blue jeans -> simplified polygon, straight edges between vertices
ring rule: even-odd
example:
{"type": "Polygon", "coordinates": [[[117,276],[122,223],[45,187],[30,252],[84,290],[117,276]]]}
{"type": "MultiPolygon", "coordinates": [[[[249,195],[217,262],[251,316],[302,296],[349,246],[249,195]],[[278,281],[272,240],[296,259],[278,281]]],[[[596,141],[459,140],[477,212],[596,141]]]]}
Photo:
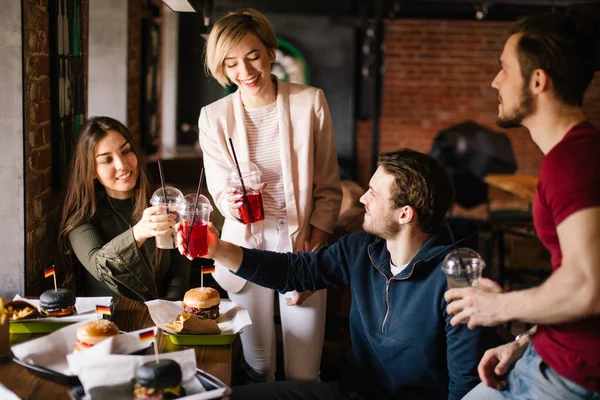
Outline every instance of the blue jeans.
{"type": "Polygon", "coordinates": [[[600,400],[600,393],[591,391],[562,377],[545,363],[530,344],[515,366],[509,373],[507,378],[508,388],[501,390],[496,390],[488,387],[481,383],[468,393],[462,400],[477,400],[481,399],[490,400],[523,399],[588,400],[600,400]]]}

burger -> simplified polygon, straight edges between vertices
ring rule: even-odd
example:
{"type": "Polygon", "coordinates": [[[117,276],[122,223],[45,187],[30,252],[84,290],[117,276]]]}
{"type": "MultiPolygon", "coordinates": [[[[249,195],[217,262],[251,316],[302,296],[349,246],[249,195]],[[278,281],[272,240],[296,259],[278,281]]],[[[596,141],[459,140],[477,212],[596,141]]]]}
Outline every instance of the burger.
{"type": "Polygon", "coordinates": [[[219,316],[220,295],[218,291],[212,288],[206,287],[189,289],[184,296],[182,305],[185,313],[188,313],[194,315],[200,319],[211,319],[216,320],[219,316]]]}
{"type": "Polygon", "coordinates": [[[70,289],[60,288],[56,290],[48,290],[41,294],[39,301],[39,311],[42,316],[53,317],[59,317],[71,315],[76,313],[75,303],[76,299],[74,294],[70,289]]]}
{"type": "Polygon", "coordinates": [[[73,347],[73,353],[79,352],[87,349],[113,336],[119,335],[120,331],[116,324],[108,320],[93,320],[82,325],[78,328],[76,333],[77,339],[73,347]]]}
{"type": "Polygon", "coordinates": [[[164,359],[159,362],[153,361],[140,365],[136,371],[136,383],[134,389],[134,400],[151,400],[174,399],[185,396],[185,390],[181,387],[182,373],[181,369],[178,363],[169,359],[164,359]]]}

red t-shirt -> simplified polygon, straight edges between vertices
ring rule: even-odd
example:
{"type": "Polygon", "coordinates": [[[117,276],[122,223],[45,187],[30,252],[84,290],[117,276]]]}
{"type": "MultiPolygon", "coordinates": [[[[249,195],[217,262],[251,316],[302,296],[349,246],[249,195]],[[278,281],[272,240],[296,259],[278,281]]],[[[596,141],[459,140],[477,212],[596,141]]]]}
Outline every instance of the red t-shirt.
{"type": "MultiPolygon", "coordinates": [[[[539,181],[533,205],[533,219],[538,236],[551,253],[551,260],[553,271],[561,267],[562,256],[556,228],[562,221],[575,212],[592,207],[600,207],[600,131],[590,123],[584,122],[573,127],[559,143],[544,157],[540,169],[539,181]]],[[[600,317],[594,317],[570,323],[549,325],[540,325],[533,340],[534,348],[543,360],[560,375],[592,391],[600,392],[600,317]]]]}

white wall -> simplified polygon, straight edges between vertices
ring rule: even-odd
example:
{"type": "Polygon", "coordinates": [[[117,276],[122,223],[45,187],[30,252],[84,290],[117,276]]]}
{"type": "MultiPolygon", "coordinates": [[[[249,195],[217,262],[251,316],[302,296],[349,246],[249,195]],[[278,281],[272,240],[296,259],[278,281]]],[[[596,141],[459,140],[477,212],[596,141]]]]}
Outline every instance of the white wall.
{"type": "Polygon", "coordinates": [[[89,0],[89,33],[88,108],[87,117],[102,115],[114,118],[127,125],[127,71],[128,23],[128,0],[89,0]]]}
{"type": "Polygon", "coordinates": [[[0,69],[0,135],[2,142],[0,149],[0,186],[5,197],[0,203],[0,219],[2,226],[0,233],[0,254],[2,258],[0,269],[0,296],[11,296],[17,293],[23,295],[25,288],[25,257],[24,240],[25,236],[24,223],[24,162],[23,133],[23,110],[21,2],[13,0],[0,0],[0,69]]]}
{"type": "Polygon", "coordinates": [[[162,70],[162,102],[161,139],[163,148],[168,149],[174,149],[176,145],[177,135],[177,87],[178,65],[178,43],[179,21],[179,14],[173,11],[165,5],[162,9],[162,42],[161,46],[162,70]]]}

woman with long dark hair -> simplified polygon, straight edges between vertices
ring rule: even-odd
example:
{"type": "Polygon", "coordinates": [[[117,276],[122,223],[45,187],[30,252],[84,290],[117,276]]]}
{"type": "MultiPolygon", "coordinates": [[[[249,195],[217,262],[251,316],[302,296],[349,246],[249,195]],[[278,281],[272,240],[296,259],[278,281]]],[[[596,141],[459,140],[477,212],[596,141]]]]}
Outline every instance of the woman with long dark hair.
{"type": "Polygon", "coordinates": [[[150,195],[150,185],[145,168],[141,165],[128,129],[118,121],[108,117],[91,117],[83,127],[78,138],[70,168],[59,233],[59,244],[66,253],[73,252],[83,267],[81,282],[84,296],[118,295],[141,301],[160,297],[181,299],[189,284],[190,262],[176,251],[157,250],[154,237],[171,234],[175,216],[165,213],[165,207],[157,206],[148,207],[150,195]]]}

